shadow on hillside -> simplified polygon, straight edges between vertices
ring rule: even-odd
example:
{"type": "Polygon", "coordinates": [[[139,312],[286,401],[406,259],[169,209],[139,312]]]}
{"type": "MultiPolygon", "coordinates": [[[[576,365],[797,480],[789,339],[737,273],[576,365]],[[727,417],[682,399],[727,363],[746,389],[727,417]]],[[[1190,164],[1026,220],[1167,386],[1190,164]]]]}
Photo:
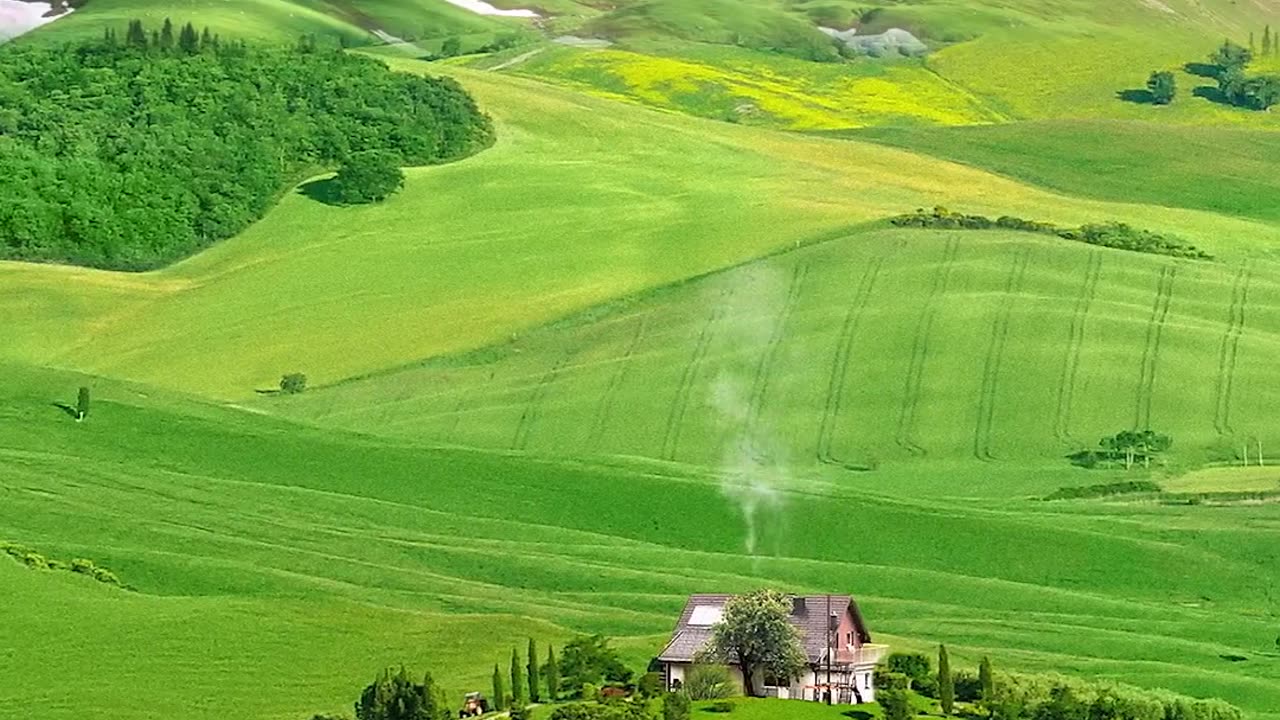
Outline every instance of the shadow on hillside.
{"type": "Polygon", "coordinates": [[[874,717],[870,712],[862,710],[849,710],[842,713],[844,717],[852,718],[854,720],[870,720],[874,717]]]}
{"type": "Polygon", "coordinates": [[[298,190],[299,194],[321,203],[335,207],[344,205],[338,201],[337,185],[334,178],[327,178],[307,182],[301,185],[298,190]]]}
{"type": "Polygon", "coordinates": [[[1126,89],[1116,93],[1117,99],[1126,102],[1138,104],[1155,104],[1155,99],[1152,93],[1146,89],[1126,89]]]}
{"type": "Polygon", "coordinates": [[[1195,97],[1207,100],[1216,103],[1230,106],[1232,104],[1223,92],[1218,87],[1206,85],[1195,88],[1192,93],[1195,97]]]}
{"type": "Polygon", "coordinates": [[[269,388],[265,389],[261,388],[258,388],[253,391],[259,395],[277,395],[282,394],[281,390],[277,388],[269,388]]]}
{"type": "Polygon", "coordinates": [[[1183,69],[1186,73],[1203,78],[1216,79],[1220,72],[1220,68],[1214,64],[1195,62],[1189,62],[1184,65],[1183,69]]]}
{"type": "Polygon", "coordinates": [[[52,406],[61,410],[73,419],[78,418],[78,413],[76,409],[70,405],[62,402],[52,402],[52,406]]]}

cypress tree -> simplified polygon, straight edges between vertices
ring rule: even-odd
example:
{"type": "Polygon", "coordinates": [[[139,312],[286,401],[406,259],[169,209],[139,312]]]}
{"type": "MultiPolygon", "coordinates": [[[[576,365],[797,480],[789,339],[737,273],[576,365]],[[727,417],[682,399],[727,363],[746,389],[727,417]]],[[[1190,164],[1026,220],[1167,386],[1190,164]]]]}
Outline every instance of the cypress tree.
{"type": "Polygon", "coordinates": [[[147,36],[141,20],[134,19],[129,22],[126,35],[126,44],[135,48],[146,48],[148,44],[147,36]]]}
{"type": "MultiPolygon", "coordinates": [[[[547,702],[557,702],[560,690],[560,678],[558,662],[554,653],[554,648],[549,646],[548,657],[546,667],[546,679],[548,695],[547,702]]],[[[1278,646],[1280,646],[1280,638],[1278,638],[1278,646]]]]}
{"type": "Polygon", "coordinates": [[[955,692],[954,678],[950,669],[948,653],[944,645],[939,645],[938,675],[938,697],[944,715],[950,716],[954,710],[955,692]]]}
{"type": "Polygon", "coordinates": [[[530,638],[528,643],[527,660],[527,673],[529,701],[536,704],[540,700],[541,684],[538,665],[536,644],[533,638],[530,638]]]}
{"type": "Polygon", "coordinates": [[[170,49],[174,47],[175,40],[174,28],[171,19],[166,17],[163,23],[159,38],[159,46],[163,49],[170,49]]]}
{"type": "Polygon", "coordinates": [[[187,54],[195,54],[199,52],[200,46],[200,40],[192,23],[188,22],[183,27],[180,33],[178,44],[181,50],[187,54]]]}
{"type": "Polygon", "coordinates": [[[985,702],[991,702],[994,698],[994,681],[990,659],[984,656],[979,667],[979,681],[981,689],[981,699],[985,702]]]}
{"type": "Polygon", "coordinates": [[[76,411],[76,421],[82,421],[87,417],[90,407],[90,391],[88,387],[84,386],[79,388],[76,411]]]}
{"type": "Polygon", "coordinates": [[[513,648],[512,652],[510,672],[511,678],[511,695],[513,699],[513,708],[521,708],[526,705],[523,678],[523,673],[521,672],[520,661],[517,649],[513,648]]]}
{"type": "Polygon", "coordinates": [[[493,672],[493,698],[491,704],[492,710],[501,710],[505,709],[505,703],[506,693],[502,676],[500,672],[497,664],[495,664],[493,672]]]}
{"type": "Polygon", "coordinates": [[[1262,53],[1264,56],[1268,56],[1272,53],[1273,45],[1273,40],[1270,25],[1267,25],[1264,30],[1262,41],[1262,53]]]}

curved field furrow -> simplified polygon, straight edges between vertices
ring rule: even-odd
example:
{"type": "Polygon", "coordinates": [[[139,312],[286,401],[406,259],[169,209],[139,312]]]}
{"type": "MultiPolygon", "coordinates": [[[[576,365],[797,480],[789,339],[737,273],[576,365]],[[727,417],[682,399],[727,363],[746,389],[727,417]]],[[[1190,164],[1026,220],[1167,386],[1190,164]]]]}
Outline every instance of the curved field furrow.
{"type": "Polygon", "coordinates": [[[1137,386],[1134,419],[1134,429],[1149,429],[1151,421],[1151,407],[1161,342],[1169,311],[1177,268],[1171,264],[1162,267],[1158,278],[1156,294],[1148,324],[1146,340],[1142,357],[1139,381],[1137,386]]]}
{"type": "Polygon", "coordinates": [[[732,290],[723,290],[712,308],[696,340],[693,352],[682,373],[668,416],[660,457],[667,460],[674,460],[678,448],[683,421],[688,409],[695,378],[709,350],[716,329],[727,313],[728,300],[733,296],[732,290]]]}
{"type": "Polygon", "coordinates": [[[886,256],[882,255],[874,258],[864,271],[853,299],[849,306],[837,340],[819,433],[817,460],[826,465],[847,466],[832,451],[833,438],[835,434],[844,396],[853,341],[859,328],[867,306],[885,262],[886,256]]]}
{"type": "Polygon", "coordinates": [[[557,361],[541,378],[531,394],[518,423],[513,439],[511,449],[516,450],[527,450],[530,433],[540,414],[542,405],[551,386],[556,382],[563,370],[575,353],[574,351],[565,351],[557,361]]]}
{"type": "Polygon", "coordinates": [[[1082,284],[1078,295],[1068,331],[1068,338],[1059,385],[1054,433],[1056,438],[1064,442],[1072,441],[1070,426],[1073,402],[1088,319],[1096,294],[1103,261],[1102,251],[1094,250],[1090,254],[1082,284]]]}
{"type": "Polygon", "coordinates": [[[1003,294],[993,322],[989,347],[984,360],[982,387],[980,393],[974,439],[974,455],[977,459],[987,461],[995,459],[991,451],[991,439],[1000,370],[1007,344],[1014,297],[1021,293],[1029,261],[1030,247],[1024,247],[1016,255],[1006,280],[1003,294]]]}
{"type": "Polygon", "coordinates": [[[905,381],[903,398],[898,421],[895,440],[898,446],[917,456],[924,456],[928,452],[914,441],[918,405],[922,391],[924,369],[929,353],[929,340],[937,313],[940,298],[946,293],[958,250],[958,240],[949,237],[942,260],[935,271],[926,304],[917,326],[905,381]]]}
{"type": "Polygon", "coordinates": [[[1244,330],[1248,297],[1253,271],[1251,265],[1241,265],[1234,279],[1226,329],[1225,329],[1220,348],[1215,397],[1214,429],[1221,435],[1228,435],[1232,434],[1231,419],[1231,402],[1240,341],[1244,330]]]}
{"type": "Polygon", "coordinates": [[[598,448],[611,416],[614,402],[619,389],[625,380],[631,365],[631,360],[644,338],[649,321],[649,315],[642,315],[637,322],[636,329],[623,355],[619,360],[617,369],[612,375],[597,408],[588,440],[589,449],[598,448]]]}
{"type": "Polygon", "coordinates": [[[757,364],[752,386],[746,421],[746,437],[752,437],[757,427],[766,399],[771,373],[784,338],[789,320],[803,292],[805,280],[809,272],[809,264],[797,264],[794,269],[785,302],[776,319],[768,342],[757,364]]]}

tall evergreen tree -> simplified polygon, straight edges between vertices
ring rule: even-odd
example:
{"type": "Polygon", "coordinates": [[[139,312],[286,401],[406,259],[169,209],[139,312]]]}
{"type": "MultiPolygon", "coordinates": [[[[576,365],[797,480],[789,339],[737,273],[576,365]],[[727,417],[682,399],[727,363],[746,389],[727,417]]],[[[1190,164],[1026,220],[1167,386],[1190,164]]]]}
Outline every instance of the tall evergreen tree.
{"type": "Polygon", "coordinates": [[[540,701],[541,685],[539,672],[537,650],[535,640],[531,637],[529,640],[527,654],[527,667],[528,695],[530,703],[536,703],[540,701]]]}
{"type": "Polygon", "coordinates": [[[513,648],[512,652],[510,672],[511,678],[511,694],[513,701],[513,707],[524,707],[526,703],[522,669],[517,649],[513,648]]]}
{"type": "MultiPolygon", "coordinates": [[[[556,658],[553,647],[549,646],[548,657],[545,668],[546,680],[548,694],[547,698],[548,702],[555,702],[559,699],[560,685],[560,678],[559,665],[556,658]]],[[[1280,638],[1278,638],[1278,644],[1280,644],[1280,638]]]]}
{"type": "Polygon", "coordinates": [[[146,48],[148,44],[147,35],[141,20],[135,19],[129,22],[126,35],[126,44],[135,48],[146,48]]]}
{"type": "Polygon", "coordinates": [[[76,420],[81,421],[85,419],[89,412],[91,399],[90,394],[90,390],[86,385],[79,388],[77,401],[76,414],[76,420]]]}
{"type": "Polygon", "coordinates": [[[159,47],[162,49],[173,49],[175,42],[175,36],[173,24],[170,18],[166,17],[163,23],[159,38],[159,47]]]}
{"type": "Polygon", "coordinates": [[[502,675],[497,664],[495,664],[493,672],[493,696],[491,704],[493,710],[501,710],[505,709],[506,692],[502,675]]]}
{"type": "Polygon", "coordinates": [[[937,679],[938,689],[938,697],[944,715],[950,716],[953,712],[955,699],[955,680],[950,668],[948,651],[944,645],[939,645],[938,675],[937,679]]]}
{"type": "Polygon", "coordinates": [[[200,39],[192,23],[188,22],[182,28],[179,36],[178,43],[179,48],[186,54],[195,54],[199,52],[200,48],[200,39]]]}
{"type": "Polygon", "coordinates": [[[206,49],[210,49],[214,46],[213,37],[208,26],[205,26],[200,37],[200,46],[202,50],[206,49]]]}
{"type": "Polygon", "coordinates": [[[994,698],[994,679],[990,658],[984,656],[980,663],[979,670],[979,682],[981,690],[981,700],[990,703],[994,698]]]}
{"type": "Polygon", "coordinates": [[[1268,25],[1264,28],[1264,32],[1262,38],[1262,56],[1271,56],[1273,43],[1272,35],[1270,25],[1268,25]]]}

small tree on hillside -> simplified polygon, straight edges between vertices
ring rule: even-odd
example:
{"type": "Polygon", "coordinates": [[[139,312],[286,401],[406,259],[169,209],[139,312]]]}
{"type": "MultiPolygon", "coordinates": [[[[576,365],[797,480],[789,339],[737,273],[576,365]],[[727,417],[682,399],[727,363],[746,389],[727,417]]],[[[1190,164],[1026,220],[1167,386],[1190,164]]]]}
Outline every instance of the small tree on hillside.
{"type": "Polygon", "coordinates": [[[302,392],[306,389],[307,383],[306,375],[301,373],[292,373],[282,376],[279,386],[281,391],[288,394],[297,394],[302,392]]]}
{"type": "Polygon", "coordinates": [[[335,199],[342,204],[366,204],[384,201],[402,187],[404,182],[404,174],[400,167],[400,159],[395,153],[387,151],[367,151],[352,154],[342,166],[333,181],[335,188],[335,199]]]}
{"type": "Polygon", "coordinates": [[[178,41],[178,46],[183,53],[190,55],[195,55],[200,51],[201,43],[200,37],[192,23],[188,22],[182,28],[179,34],[178,41]]]}
{"type": "Polygon", "coordinates": [[[553,647],[549,646],[548,653],[548,657],[544,669],[544,674],[546,679],[547,697],[547,702],[555,702],[559,699],[560,683],[559,665],[556,658],[553,647]]]}
{"type": "Polygon", "coordinates": [[[83,421],[89,413],[91,400],[90,389],[86,386],[79,387],[76,409],[76,418],[77,422],[83,421]]]}
{"type": "Polygon", "coordinates": [[[1168,105],[1174,100],[1177,91],[1176,80],[1172,72],[1166,71],[1158,71],[1152,73],[1147,82],[1147,86],[1154,103],[1158,105],[1168,105]]]}
{"type": "Polygon", "coordinates": [[[494,710],[501,710],[505,709],[506,690],[502,675],[497,664],[494,664],[492,683],[493,698],[490,704],[494,710]]]}
{"type": "Polygon", "coordinates": [[[690,701],[688,696],[682,692],[669,692],[664,696],[663,707],[663,720],[689,720],[690,716],[690,701]]]}
{"type": "Polygon", "coordinates": [[[1226,40],[1209,58],[1210,62],[1222,71],[1233,69],[1242,69],[1253,61],[1253,53],[1247,48],[1226,40]]]}
{"type": "Polygon", "coordinates": [[[955,695],[955,679],[950,669],[949,658],[945,645],[939,645],[939,653],[937,683],[938,687],[938,698],[944,715],[951,715],[954,709],[955,695]]]}
{"type": "Polygon", "coordinates": [[[163,23],[159,38],[159,47],[166,50],[174,48],[175,36],[174,27],[171,19],[166,17],[163,23]]]}
{"type": "Polygon", "coordinates": [[[445,39],[442,44],[441,54],[446,57],[455,57],[462,53],[461,41],[457,36],[452,36],[445,39]]]}
{"type": "Polygon", "coordinates": [[[732,598],[726,603],[721,621],[714,628],[712,638],[701,654],[700,660],[719,664],[736,663],[742,671],[746,694],[755,697],[754,676],[761,669],[767,675],[787,682],[797,678],[805,666],[807,659],[800,642],[799,632],[790,622],[792,598],[784,593],[770,590],[761,590],[732,598]]]}
{"type": "Polygon", "coordinates": [[[889,687],[877,691],[876,698],[883,711],[885,720],[909,720],[913,714],[907,691],[897,687],[889,687]]]}
{"type": "Polygon", "coordinates": [[[530,702],[537,703],[540,699],[541,690],[542,684],[540,679],[536,645],[534,639],[530,638],[528,643],[527,660],[528,690],[530,702]]]}

